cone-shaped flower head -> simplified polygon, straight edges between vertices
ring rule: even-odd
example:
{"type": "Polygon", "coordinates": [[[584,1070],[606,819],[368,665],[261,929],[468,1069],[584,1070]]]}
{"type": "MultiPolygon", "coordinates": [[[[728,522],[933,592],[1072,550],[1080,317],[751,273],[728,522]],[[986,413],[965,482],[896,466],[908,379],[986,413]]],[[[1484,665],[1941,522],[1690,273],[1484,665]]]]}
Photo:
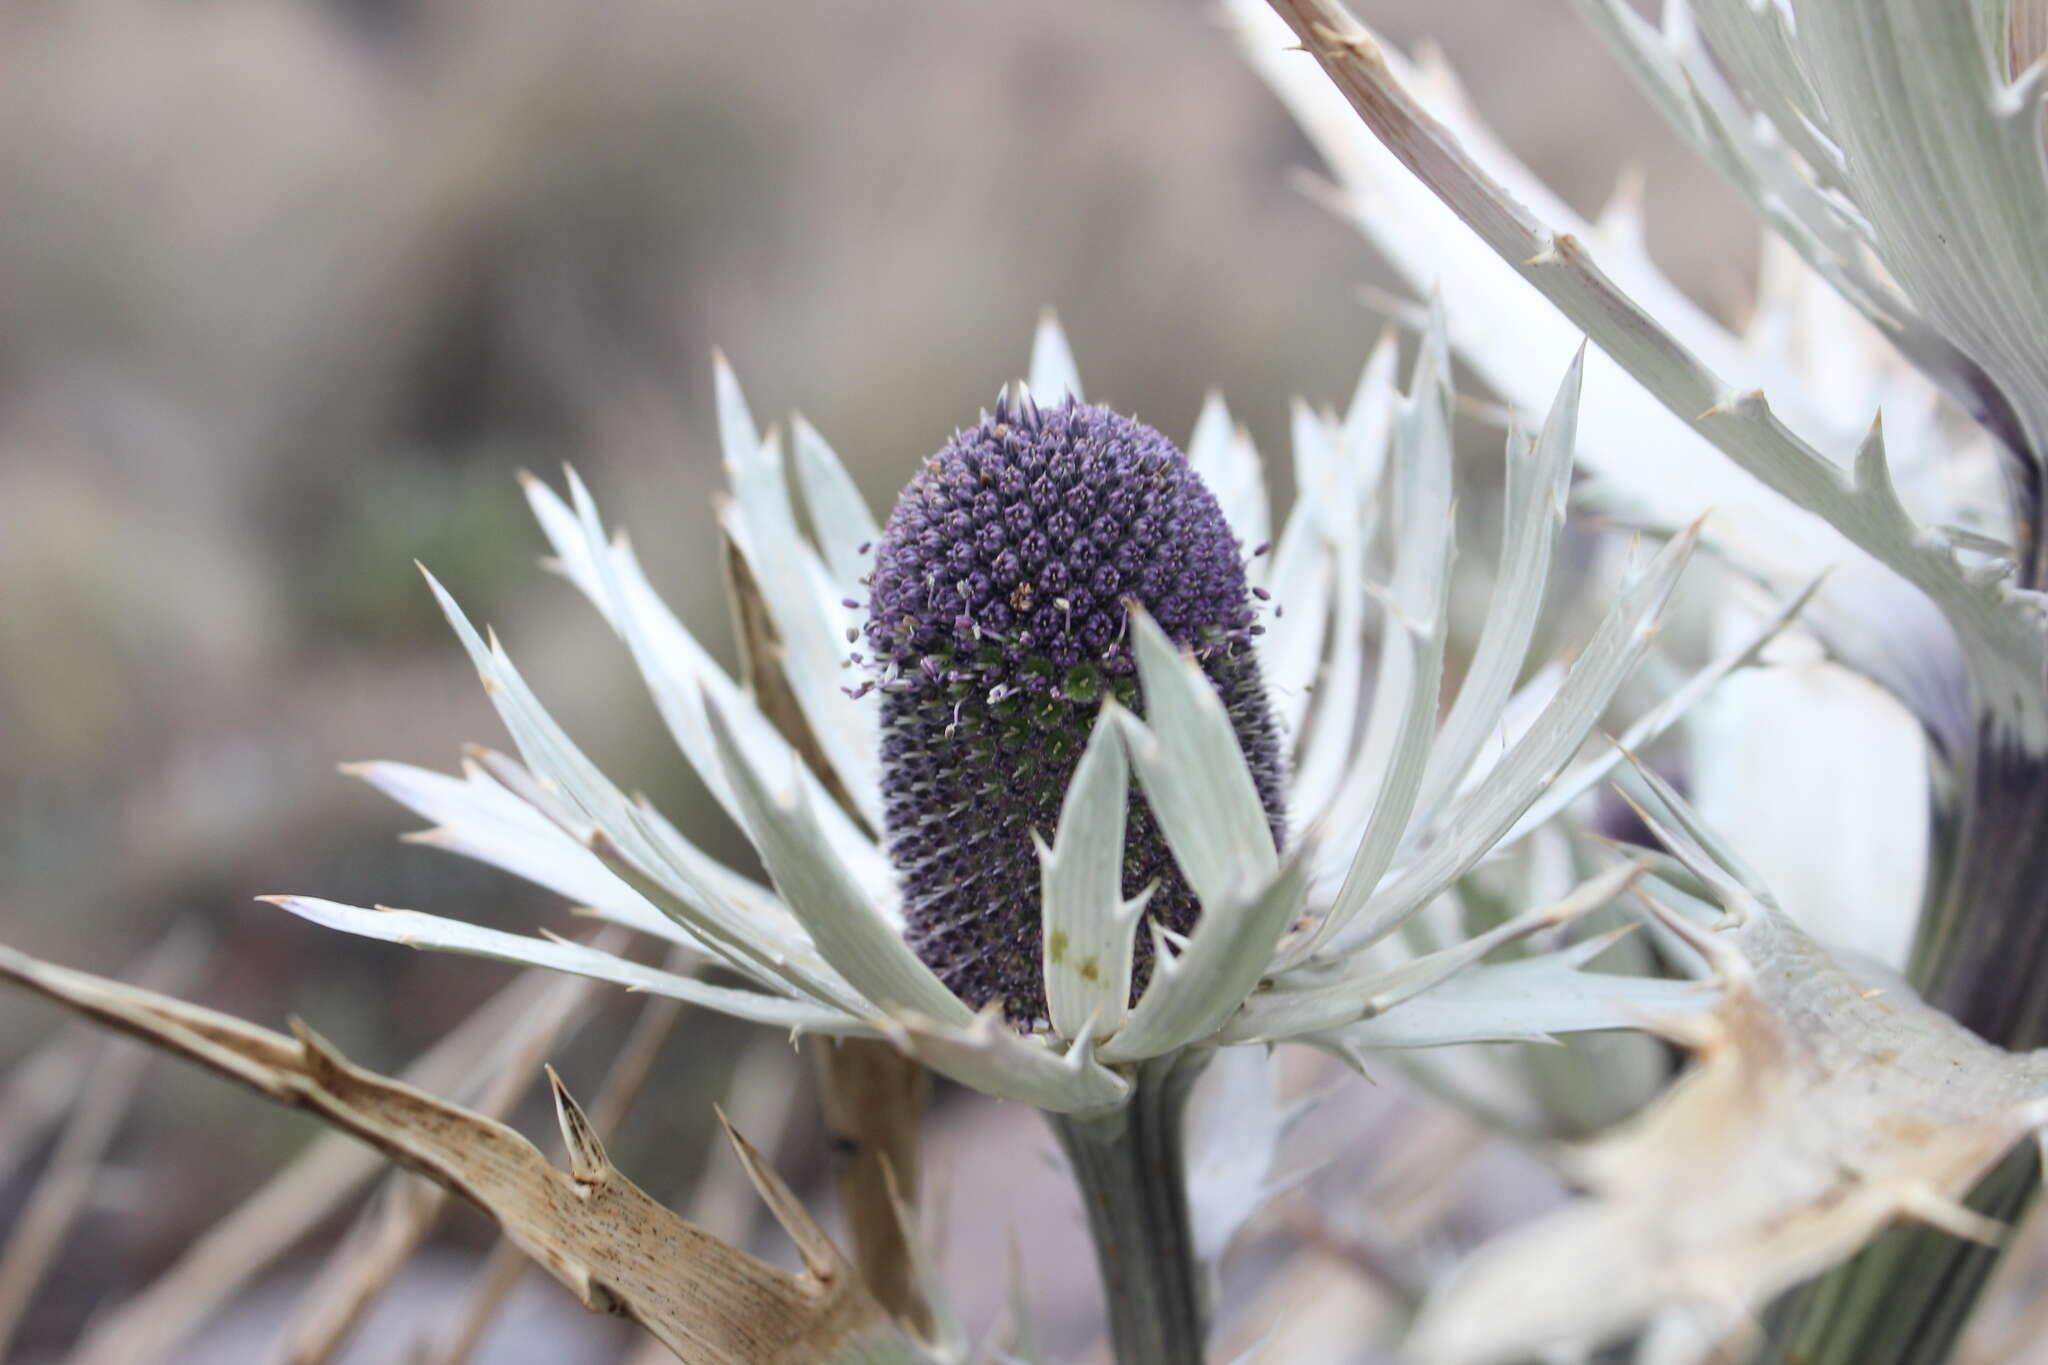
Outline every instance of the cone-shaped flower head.
{"type": "MultiPolygon", "coordinates": [[[[877,551],[866,632],[883,697],[882,765],[887,840],[904,885],[906,932],[914,948],[957,995],[976,1007],[1000,1000],[1013,1021],[1045,1018],[1039,861],[1033,835],[1050,840],[1065,793],[1105,698],[1142,711],[1128,617],[1134,603],[1198,661],[1226,705],[1278,843],[1284,831],[1280,745],[1251,643],[1260,630],[1240,548],[1219,506],[1180,450],[1154,429],[1100,407],[1074,402],[1042,410],[1027,394],[959,433],[913,477],[893,508],[877,551]]],[[[1138,791],[1132,788],[1123,874],[1125,896],[1152,889],[1148,915],[1169,931],[1190,933],[1199,907],[1138,791]]],[[[1140,932],[1134,989],[1142,991],[1151,955],[1151,935],[1140,932]]]]}

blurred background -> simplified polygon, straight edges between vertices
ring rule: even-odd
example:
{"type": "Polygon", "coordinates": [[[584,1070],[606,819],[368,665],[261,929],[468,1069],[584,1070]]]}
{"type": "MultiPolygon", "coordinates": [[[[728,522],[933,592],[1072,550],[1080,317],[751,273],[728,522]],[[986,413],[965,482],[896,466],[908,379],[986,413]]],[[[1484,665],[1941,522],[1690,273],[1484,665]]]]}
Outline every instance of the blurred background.
{"type": "MultiPolygon", "coordinates": [[[[798,408],[829,437],[879,508],[918,462],[1022,370],[1039,308],[1059,310],[1093,397],[1185,437],[1206,388],[1221,387],[1284,479],[1288,397],[1341,404],[1384,321],[1358,290],[1383,278],[1355,234],[1299,191],[1310,151],[1201,0],[749,4],[724,0],[69,0],[0,6],[0,941],[82,969],[128,974],[176,924],[205,940],[180,993],[272,1026],[297,1012],[364,1064],[394,1070],[441,1038],[512,976],[507,968],[339,938],[251,900],[279,890],[433,910],[505,926],[574,925],[551,897],[397,838],[409,819],[334,767],[377,756],[452,768],[462,741],[502,736],[412,564],[417,557],[506,636],[541,694],[622,786],[639,786],[718,854],[745,856],[676,760],[622,650],[568,587],[548,575],[513,474],[575,463],[694,630],[731,659],[709,499],[719,482],[708,356],[723,347],[763,421],[798,408]]],[[[1367,0],[1360,13],[1403,44],[1433,32],[1506,139],[1579,208],[1596,211],[1626,165],[1644,171],[1651,250],[1707,306],[1729,315],[1746,299],[1756,243],[1745,216],[1670,138],[1559,0],[1367,0]]],[[[171,1062],[150,1065],[88,1212],[14,1334],[20,1359],[55,1358],[309,1139],[314,1127],[171,1062]]],[[[980,1321],[1005,1297],[1012,1232],[1051,1347],[1079,1351],[1097,1312],[1081,1229],[1034,1116],[943,1095],[934,1140],[954,1210],[949,1275],[980,1321]],[[976,1170],[1021,1171],[992,1202],[976,1170]]],[[[699,1016],[684,1018],[615,1153],[655,1193],[689,1207],[707,1156],[709,1104],[749,1084],[787,1172],[816,1191],[823,1146],[803,1064],[781,1042],[699,1016]]],[[[623,1338],[533,1276],[533,1327],[493,1337],[478,1360],[605,1359],[623,1338]]],[[[294,1293],[346,1224],[331,1218],[236,1306],[234,1330],[189,1359],[260,1359],[294,1293]]],[[[1395,1082],[1359,1091],[1337,1158],[1443,1147],[1443,1120],[1395,1082]]],[[[452,1214],[376,1322],[443,1308],[491,1233],[471,1212],[452,1214]]],[[[550,1055],[577,1089],[593,1087],[632,1019],[628,1005],[599,997],[589,1023],[550,1055]]],[[[0,994],[0,1070],[51,1051],[63,1021],[39,1003],[0,994]]],[[[21,1212],[38,1155],[0,1166],[0,1228],[21,1212]]],[[[1472,425],[1469,487],[1495,482],[1500,433],[1472,425]]],[[[403,1324],[358,1340],[352,1360],[394,1359],[403,1324]]],[[[1481,492],[1464,525],[1487,535],[1481,492]]]]}

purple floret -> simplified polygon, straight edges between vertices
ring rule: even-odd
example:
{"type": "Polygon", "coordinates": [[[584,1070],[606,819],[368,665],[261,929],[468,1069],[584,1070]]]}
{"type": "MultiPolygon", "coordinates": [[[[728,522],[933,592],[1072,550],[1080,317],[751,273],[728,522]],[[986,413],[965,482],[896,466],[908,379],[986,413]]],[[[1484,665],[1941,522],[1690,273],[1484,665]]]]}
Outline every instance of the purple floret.
{"type": "MultiPolygon", "coordinates": [[[[1127,622],[1129,603],[1140,603],[1178,645],[1193,652],[1225,702],[1279,844],[1284,832],[1280,748],[1251,642],[1260,633],[1239,547],[1215,499],[1179,450],[1154,429],[1100,407],[1075,404],[1042,410],[1026,398],[956,435],[903,489],[877,547],[865,637],[883,708],[882,764],[887,842],[903,882],[908,941],[957,995],[977,1008],[996,1000],[1019,1026],[1044,1020],[1039,866],[1031,831],[1052,839],[1060,804],[1105,696],[1143,713],[1127,622]]],[[[1128,897],[1157,882],[1148,917],[1183,935],[1192,929],[1200,909],[1133,784],[1122,886],[1128,897]]],[[[1135,994],[1149,973],[1153,939],[1140,926],[1135,994]]]]}

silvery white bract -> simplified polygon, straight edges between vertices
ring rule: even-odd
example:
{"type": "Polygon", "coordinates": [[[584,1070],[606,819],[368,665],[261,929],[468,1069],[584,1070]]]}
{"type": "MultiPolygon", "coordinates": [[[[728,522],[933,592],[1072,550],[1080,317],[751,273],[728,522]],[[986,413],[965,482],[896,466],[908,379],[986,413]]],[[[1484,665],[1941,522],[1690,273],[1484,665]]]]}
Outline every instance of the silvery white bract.
{"type": "MultiPolygon", "coordinates": [[[[1278,604],[1260,658],[1292,752],[1290,851],[1280,857],[1216,689],[1140,612],[1132,616],[1145,717],[1106,705],[1064,799],[1055,837],[1041,849],[1049,1027],[1025,1033],[956,999],[902,940],[897,879],[876,839],[878,788],[873,701],[850,696],[842,663],[874,518],[824,439],[798,420],[794,476],[816,538],[801,535],[780,439],[760,435],[729,369],[718,367],[719,416],[732,492],[724,527],[755,580],[784,651],[788,682],[846,807],[657,597],[624,537],[608,537],[589,494],[572,473],[567,502],[536,481],[527,490],[562,572],[606,615],[644,675],[679,748],[760,854],[770,886],[721,865],[649,807],[610,784],[547,715],[500,644],[479,634],[439,584],[434,584],[521,756],[474,751],[461,778],[380,762],[354,771],[436,824],[425,840],[507,868],[622,924],[702,953],[745,983],[717,986],[578,946],[421,914],[280,897],[299,916],[365,936],[555,968],[670,995],[797,1033],[886,1036],[937,1071],[985,1091],[1065,1114],[1113,1110],[1127,1097],[1133,1065],[1192,1047],[1304,1039],[1344,1054],[1631,1026],[1651,1013],[1703,1006],[1695,986],[1587,971],[1593,950],[1580,945],[1486,966],[1489,951],[1604,905],[1639,871],[1622,862],[1473,938],[1445,932],[1423,951],[1389,938],[1487,856],[1541,826],[1612,767],[1618,751],[1579,752],[1613,696],[1651,647],[1658,618],[1694,543],[1688,531],[1638,570],[1568,669],[1550,668],[1517,695],[1563,510],[1579,409],[1579,365],[1572,360],[1538,437],[1510,436],[1502,573],[1464,682],[1442,707],[1452,503],[1449,366],[1440,330],[1430,330],[1405,397],[1395,390],[1392,340],[1376,350],[1344,415],[1295,409],[1296,508],[1253,576],[1278,604]],[[1204,910],[1186,938],[1147,926],[1118,883],[1125,811],[1135,778],[1204,910]],[[1158,967],[1135,1005],[1129,1000],[1132,930],[1154,934],[1158,967]],[[1390,527],[1389,581],[1375,588],[1373,541],[1390,527]]],[[[1256,453],[1212,398],[1187,449],[1246,547],[1266,541],[1270,514],[1256,453]]],[[[1781,626],[1789,604],[1637,723],[1624,742],[1648,742],[1781,626]]],[[[1039,333],[1029,387],[1040,394],[1081,393],[1065,341],[1049,320],[1039,333]]]]}
{"type": "Polygon", "coordinates": [[[2040,592],[2042,453],[2048,449],[2048,371],[2040,321],[2048,294],[2048,176],[2043,172],[2041,55],[2048,17],[2035,1],[1963,7],[1931,0],[1672,0],[1654,27],[1621,0],[1574,2],[1703,160],[1751,198],[1768,229],[1756,313],[1736,332],[1694,306],[1649,260],[1629,191],[1588,224],[1511,155],[1477,119],[1441,60],[1405,61],[1334,4],[1229,0],[1248,55],[1307,130],[1336,176],[1346,212],[1416,290],[1440,294],[1451,347],[1518,409],[1540,404],[1549,373],[1586,333],[1601,350],[1589,359],[1578,452],[1588,501],[1648,527],[1682,526],[1711,507],[1702,536],[1743,572],[1783,586],[1829,575],[1803,622],[1838,660],[1883,685],[1880,693],[1808,648],[1748,677],[1701,716],[1702,810],[1754,855],[1793,911],[1827,939],[1901,966],[1927,891],[1928,772],[1917,730],[1962,774],[1977,751],[2048,753],[2048,638],[2040,592]],[[1746,735],[1775,758],[1770,777],[1729,783],[1730,742],[1746,735]],[[1288,46],[1320,32],[1331,75],[1288,46]]]}

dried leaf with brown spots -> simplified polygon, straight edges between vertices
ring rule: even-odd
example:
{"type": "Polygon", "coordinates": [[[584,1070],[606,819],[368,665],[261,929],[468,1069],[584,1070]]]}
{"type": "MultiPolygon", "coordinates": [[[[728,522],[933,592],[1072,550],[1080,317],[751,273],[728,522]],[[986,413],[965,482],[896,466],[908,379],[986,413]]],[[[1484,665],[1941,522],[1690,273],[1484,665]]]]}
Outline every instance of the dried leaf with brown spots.
{"type": "Polygon", "coordinates": [[[681,1359],[730,1365],[803,1365],[824,1360],[865,1334],[887,1331],[884,1316],[852,1267],[748,1143],[727,1129],[749,1175],[799,1250],[803,1272],[782,1271],[721,1242],[656,1202],[612,1167],[585,1116],[550,1072],[570,1162],[568,1172],[555,1167],[528,1140],[506,1126],[355,1066],[300,1023],[292,1039],[210,1010],[37,960],[0,945],[0,976],[163,1049],[183,1055],[280,1103],[307,1110],[477,1204],[499,1222],[506,1236],[594,1309],[634,1318],[681,1359]]]}

